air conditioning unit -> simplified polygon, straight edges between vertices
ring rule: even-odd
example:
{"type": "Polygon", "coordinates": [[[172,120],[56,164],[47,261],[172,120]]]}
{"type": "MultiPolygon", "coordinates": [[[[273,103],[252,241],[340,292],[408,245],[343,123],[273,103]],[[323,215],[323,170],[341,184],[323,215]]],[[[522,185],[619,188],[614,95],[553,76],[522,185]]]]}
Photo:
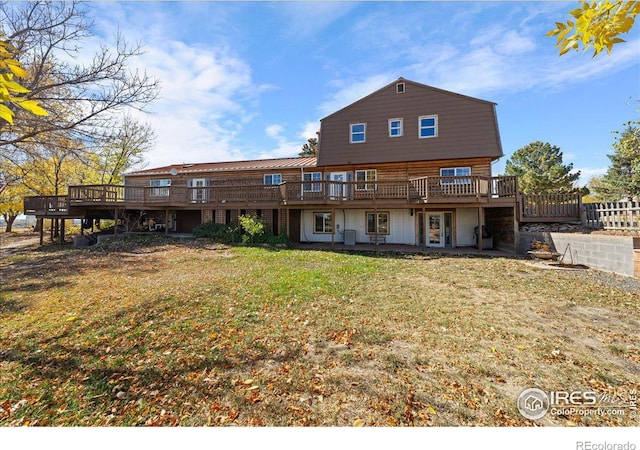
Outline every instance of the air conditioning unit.
{"type": "Polygon", "coordinates": [[[356,241],[356,230],[345,230],[344,233],[344,244],[347,245],[351,245],[349,246],[355,245],[356,241]]]}

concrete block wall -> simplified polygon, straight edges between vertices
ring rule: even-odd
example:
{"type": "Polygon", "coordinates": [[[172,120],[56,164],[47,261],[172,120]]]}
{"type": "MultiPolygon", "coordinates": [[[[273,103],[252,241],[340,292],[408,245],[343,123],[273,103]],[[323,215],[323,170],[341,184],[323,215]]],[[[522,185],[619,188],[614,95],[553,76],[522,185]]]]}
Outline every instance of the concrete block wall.
{"type": "Polygon", "coordinates": [[[571,259],[570,252],[573,257],[573,263],[586,265],[592,268],[633,277],[634,273],[634,239],[630,236],[613,236],[598,234],[564,233],[554,232],[519,232],[517,243],[517,252],[525,255],[533,239],[550,244],[555,251],[561,254],[566,253],[564,261],[570,263],[571,259]]]}

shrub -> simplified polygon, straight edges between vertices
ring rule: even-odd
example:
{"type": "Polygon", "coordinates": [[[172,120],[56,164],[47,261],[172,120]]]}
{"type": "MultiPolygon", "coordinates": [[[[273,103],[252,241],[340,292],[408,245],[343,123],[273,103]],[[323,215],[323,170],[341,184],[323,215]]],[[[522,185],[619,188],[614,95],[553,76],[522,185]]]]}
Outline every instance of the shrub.
{"type": "Polygon", "coordinates": [[[223,243],[234,243],[239,241],[240,239],[238,228],[234,226],[228,226],[224,224],[215,223],[211,221],[196,226],[193,232],[195,237],[200,238],[208,238],[223,243]]]}
{"type": "Polygon", "coordinates": [[[263,238],[265,233],[265,229],[264,224],[261,220],[255,217],[248,215],[239,215],[239,221],[242,231],[242,242],[247,243],[258,243],[263,242],[263,238]]]}

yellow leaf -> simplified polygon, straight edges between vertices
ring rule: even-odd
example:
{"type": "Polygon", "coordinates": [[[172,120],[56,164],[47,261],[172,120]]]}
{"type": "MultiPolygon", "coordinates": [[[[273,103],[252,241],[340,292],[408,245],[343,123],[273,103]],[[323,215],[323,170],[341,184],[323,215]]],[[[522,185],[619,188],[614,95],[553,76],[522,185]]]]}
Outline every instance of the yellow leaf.
{"type": "Polygon", "coordinates": [[[249,385],[253,383],[253,379],[246,379],[248,380],[243,381],[244,386],[245,385],[249,385]]]}
{"type": "Polygon", "coordinates": [[[8,67],[11,72],[18,77],[23,78],[27,78],[28,74],[19,64],[15,65],[10,63],[7,63],[8,67]]]}
{"type": "Polygon", "coordinates": [[[18,93],[27,93],[31,91],[18,83],[11,81],[6,81],[3,83],[4,87],[11,91],[18,93]]]}
{"type": "Polygon", "coordinates": [[[19,101],[18,104],[19,106],[35,115],[42,116],[47,116],[48,112],[38,105],[36,101],[32,100],[25,100],[23,101],[19,101]]]}
{"type": "Polygon", "coordinates": [[[354,419],[353,426],[356,427],[361,427],[365,426],[365,424],[364,420],[360,419],[356,419],[355,421],[354,419]]]}
{"type": "Polygon", "coordinates": [[[13,124],[13,113],[10,109],[3,105],[0,105],[0,118],[1,118],[7,121],[8,123],[13,124]]]}
{"type": "Polygon", "coordinates": [[[432,415],[437,415],[437,414],[434,408],[430,406],[429,405],[428,410],[432,415]]]}

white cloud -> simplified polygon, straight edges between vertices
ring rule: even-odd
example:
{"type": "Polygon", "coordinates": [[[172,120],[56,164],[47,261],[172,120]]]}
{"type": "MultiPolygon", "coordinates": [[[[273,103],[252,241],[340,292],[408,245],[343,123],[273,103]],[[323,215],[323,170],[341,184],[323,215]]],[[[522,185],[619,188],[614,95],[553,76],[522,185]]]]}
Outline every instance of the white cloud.
{"type": "Polygon", "coordinates": [[[271,124],[273,125],[269,125],[265,128],[265,132],[270,138],[277,139],[281,138],[281,136],[284,130],[283,126],[279,124],[271,124]]]}
{"type": "Polygon", "coordinates": [[[320,129],[320,124],[317,120],[313,122],[308,122],[303,125],[302,130],[298,135],[301,139],[307,140],[311,138],[317,138],[317,133],[320,129]]]}

